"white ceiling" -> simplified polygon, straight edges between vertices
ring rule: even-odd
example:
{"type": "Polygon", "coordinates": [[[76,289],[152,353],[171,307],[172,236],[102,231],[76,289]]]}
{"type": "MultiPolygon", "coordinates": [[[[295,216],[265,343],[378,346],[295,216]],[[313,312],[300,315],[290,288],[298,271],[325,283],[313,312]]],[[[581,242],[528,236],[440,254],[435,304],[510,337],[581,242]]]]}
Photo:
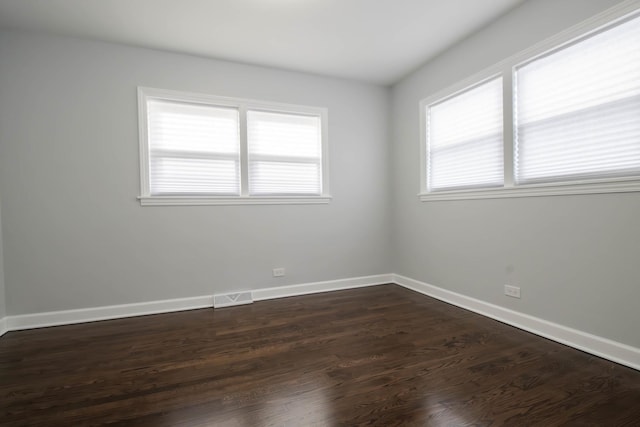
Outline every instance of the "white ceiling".
{"type": "Polygon", "coordinates": [[[0,28],[25,29],[94,39],[236,61],[361,80],[383,84],[393,83],[433,56],[480,28],[524,0],[0,0],[0,28]]]}

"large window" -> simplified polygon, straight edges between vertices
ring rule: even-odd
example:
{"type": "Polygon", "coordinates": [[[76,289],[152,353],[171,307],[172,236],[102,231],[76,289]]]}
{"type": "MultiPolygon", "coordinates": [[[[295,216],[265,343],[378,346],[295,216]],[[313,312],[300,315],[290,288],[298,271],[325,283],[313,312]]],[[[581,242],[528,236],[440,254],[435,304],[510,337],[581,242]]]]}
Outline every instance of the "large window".
{"type": "Polygon", "coordinates": [[[326,109],[296,106],[144,88],[139,88],[140,125],[141,193],[141,204],[230,204],[253,203],[323,203],[328,201],[326,126],[326,109]]]}
{"type": "Polygon", "coordinates": [[[640,191],[640,47],[640,17],[627,5],[623,5],[496,65],[472,78],[421,102],[423,159],[421,197],[423,201],[467,198],[489,198],[592,193],[640,191]]]}

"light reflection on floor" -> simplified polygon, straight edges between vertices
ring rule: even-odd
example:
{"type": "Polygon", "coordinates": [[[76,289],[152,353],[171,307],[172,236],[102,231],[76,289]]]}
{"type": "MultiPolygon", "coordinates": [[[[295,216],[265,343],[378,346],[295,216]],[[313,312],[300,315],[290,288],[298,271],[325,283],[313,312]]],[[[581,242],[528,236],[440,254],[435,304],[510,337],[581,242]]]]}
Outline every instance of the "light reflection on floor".
{"type": "Polygon", "coordinates": [[[324,384],[308,384],[302,389],[290,388],[279,395],[264,402],[258,416],[261,421],[261,426],[278,425],[295,427],[300,426],[330,426],[335,418],[333,413],[333,409],[327,394],[328,390],[324,384]],[[282,424],[282,419],[289,419],[288,423],[282,424]]]}
{"type": "Polygon", "coordinates": [[[443,403],[450,399],[437,394],[433,394],[426,397],[423,409],[425,415],[424,418],[428,423],[428,427],[452,427],[473,425],[474,424],[473,420],[468,420],[463,416],[466,414],[457,414],[453,408],[443,403]]]}

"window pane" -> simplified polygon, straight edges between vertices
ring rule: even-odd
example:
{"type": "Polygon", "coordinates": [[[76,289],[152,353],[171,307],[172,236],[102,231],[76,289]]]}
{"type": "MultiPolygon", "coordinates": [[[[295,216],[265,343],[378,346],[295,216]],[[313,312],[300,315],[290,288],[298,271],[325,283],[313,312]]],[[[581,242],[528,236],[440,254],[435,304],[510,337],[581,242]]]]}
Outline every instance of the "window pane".
{"type": "Polygon", "coordinates": [[[497,78],[446,100],[429,106],[427,113],[428,140],[427,183],[430,191],[463,188],[499,186],[503,184],[503,118],[502,95],[502,78],[497,78]]]}
{"type": "Polygon", "coordinates": [[[640,70],[640,19],[636,18],[517,68],[516,73],[516,128],[515,177],[517,183],[528,183],[626,176],[640,174],[640,70]]]}
{"type": "Polygon", "coordinates": [[[271,162],[259,161],[252,161],[250,165],[250,185],[252,190],[252,194],[318,194],[318,177],[320,173],[320,165],[316,163],[271,162]]]}
{"type": "Polygon", "coordinates": [[[195,194],[193,195],[210,194],[233,195],[239,193],[238,182],[238,164],[237,160],[193,159],[162,157],[151,157],[151,171],[150,178],[152,194],[157,195],[195,194]]]}
{"type": "Polygon", "coordinates": [[[320,195],[322,190],[321,162],[322,142],[320,117],[259,111],[247,111],[247,118],[249,166],[249,194],[254,195],[320,195]]]}
{"type": "Polygon", "coordinates": [[[236,195],[240,193],[239,156],[239,115],[237,109],[174,101],[158,100],[152,99],[147,102],[148,111],[150,170],[150,190],[152,195],[185,194],[213,194],[236,195]]]}

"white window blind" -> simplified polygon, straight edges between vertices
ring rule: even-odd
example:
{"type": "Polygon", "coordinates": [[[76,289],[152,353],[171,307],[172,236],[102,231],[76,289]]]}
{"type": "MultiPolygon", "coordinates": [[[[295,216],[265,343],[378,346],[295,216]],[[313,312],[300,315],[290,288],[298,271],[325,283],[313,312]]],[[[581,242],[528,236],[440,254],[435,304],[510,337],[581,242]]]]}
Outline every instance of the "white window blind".
{"type": "Polygon", "coordinates": [[[149,183],[151,195],[238,195],[240,191],[240,175],[239,114],[237,109],[193,103],[156,99],[148,99],[147,105],[149,164],[149,183]]]}
{"type": "Polygon", "coordinates": [[[150,88],[138,87],[140,151],[140,204],[149,206],[157,205],[302,204],[330,203],[328,174],[327,117],[326,108],[288,104],[150,88]]]}
{"type": "Polygon", "coordinates": [[[321,118],[317,116],[250,110],[247,114],[247,127],[249,178],[249,195],[320,195],[322,191],[322,151],[321,118]]]}
{"type": "Polygon", "coordinates": [[[521,66],[516,69],[516,130],[515,175],[516,183],[528,183],[592,179],[636,175],[640,173],[640,18],[635,18],[521,66]]]}
{"type": "Polygon", "coordinates": [[[503,123],[502,78],[498,77],[443,101],[430,105],[426,111],[427,117],[427,185],[429,191],[469,188],[476,188],[501,186],[504,180],[503,173],[503,123]]]}

